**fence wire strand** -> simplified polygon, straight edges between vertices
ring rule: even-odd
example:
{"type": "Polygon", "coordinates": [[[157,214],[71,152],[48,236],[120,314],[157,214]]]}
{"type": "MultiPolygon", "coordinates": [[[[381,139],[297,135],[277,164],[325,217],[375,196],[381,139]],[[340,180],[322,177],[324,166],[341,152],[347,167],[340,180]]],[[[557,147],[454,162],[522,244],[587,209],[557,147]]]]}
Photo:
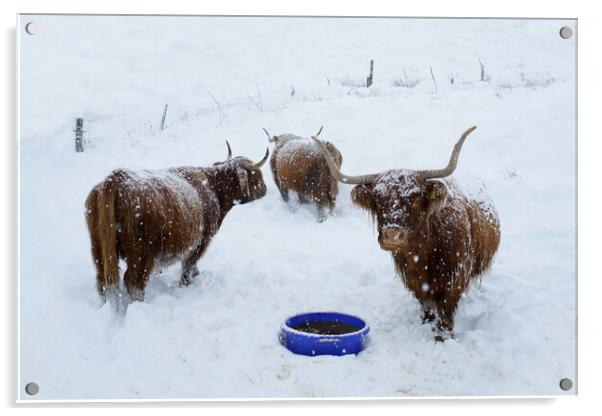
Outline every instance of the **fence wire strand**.
{"type": "MultiPolygon", "coordinates": [[[[156,136],[161,130],[161,120],[162,110],[153,115],[134,115],[105,119],[84,119],[84,146],[93,147],[99,143],[107,141],[129,141],[134,145],[143,137],[156,136]]],[[[247,95],[231,97],[214,97],[209,91],[206,95],[209,99],[186,105],[169,105],[164,129],[180,124],[187,123],[211,114],[219,113],[221,121],[224,110],[243,105],[257,107],[261,112],[266,98],[272,99],[276,98],[292,98],[290,92],[281,90],[264,92],[257,87],[255,94],[250,94],[247,90],[247,95]]]]}

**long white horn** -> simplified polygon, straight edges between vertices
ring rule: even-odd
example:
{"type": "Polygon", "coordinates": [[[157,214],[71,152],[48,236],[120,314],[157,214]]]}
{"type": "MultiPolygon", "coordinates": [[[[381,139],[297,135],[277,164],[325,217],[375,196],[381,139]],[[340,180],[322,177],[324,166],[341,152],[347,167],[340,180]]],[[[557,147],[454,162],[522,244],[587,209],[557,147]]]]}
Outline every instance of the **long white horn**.
{"type": "Polygon", "coordinates": [[[263,129],[266,134],[268,138],[268,140],[271,144],[272,143],[276,141],[276,137],[274,136],[275,137],[270,136],[269,132],[264,128],[263,129]]]}
{"type": "Polygon", "coordinates": [[[267,160],[269,156],[269,148],[267,148],[266,151],[265,156],[259,162],[255,163],[245,163],[244,166],[249,169],[254,170],[258,170],[264,165],[267,160]]]}
{"type": "Polygon", "coordinates": [[[312,138],[319,146],[321,151],[334,178],[343,183],[350,184],[361,184],[373,182],[377,175],[375,174],[363,175],[355,176],[351,176],[341,173],[325,145],[315,136],[312,136],[312,138]]]}
{"type": "Polygon", "coordinates": [[[429,179],[441,178],[446,177],[452,174],[455,170],[457,166],[458,158],[464,142],[470,133],[471,133],[478,127],[474,126],[464,132],[461,137],[455,145],[451,155],[450,160],[448,164],[445,168],[436,170],[428,170],[418,171],[418,173],[421,177],[421,178],[426,180],[429,179]]]}
{"type": "Polygon", "coordinates": [[[229,143],[227,139],[226,141],[227,146],[228,150],[228,153],[226,161],[230,160],[232,157],[232,151],[229,143]]]}

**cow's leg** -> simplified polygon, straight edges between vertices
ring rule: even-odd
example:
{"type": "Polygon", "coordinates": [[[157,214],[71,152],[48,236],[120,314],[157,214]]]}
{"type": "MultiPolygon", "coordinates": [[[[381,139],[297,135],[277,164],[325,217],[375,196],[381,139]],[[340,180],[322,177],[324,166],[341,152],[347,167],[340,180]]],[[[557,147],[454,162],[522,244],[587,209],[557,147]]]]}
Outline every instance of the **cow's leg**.
{"type": "Polygon", "coordinates": [[[436,306],[437,314],[437,322],[436,327],[438,334],[435,338],[436,341],[443,341],[448,338],[453,336],[454,319],[454,315],[457,304],[457,300],[451,299],[446,299],[445,302],[437,302],[436,306]]]}
{"type": "Polygon", "coordinates": [[[311,202],[311,198],[307,196],[300,193],[297,193],[298,195],[299,202],[303,204],[308,204],[311,202]]]}
{"type": "Polygon", "coordinates": [[[197,261],[203,256],[205,252],[208,247],[210,239],[209,237],[204,237],[199,245],[190,253],[188,257],[183,260],[182,265],[182,275],[179,284],[181,286],[189,286],[193,278],[199,275],[199,271],[196,265],[197,261]]]}
{"type": "Polygon", "coordinates": [[[279,190],[281,194],[283,201],[288,202],[289,200],[289,192],[288,188],[287,188],[280,184],[280,185],[277,184],[279,190]]]}
{"type": "Polygon", "coordinates": [[[289,198],[289,189],[282,185],[282,184],[278,177],[274,158],[273,157],[270,161],[270,167],[272,171],[274,181],[278,189],[281,194],[282,198],[285,202],[288,202],[289,198]]]}
{"type": "Polygon", "coordinates": [[[144,291],[150,277],[154,264],[154,259],[152,258],[138,257],[139,260],[127,261],[128,266],[124,276],[124,282],[130,298],[134,301],[144,301],[144,291]]]}
{"type": "Polygon", "coordinates": [[[328,201],[328,209],[330,214],[333,214],[334,211],[336,206],[336,197],[329,196],[328,201]]]}
{"type": "Polygon", "coordinates": [[[105,302],[106,300],[106,290],[104,276],[104,268],[102,259],[102,255],[99,242],[95,235],[91,235],[91,243],[92,255],[96,270],[96,285],[98,293],[102,301],[105,302]]]}
{"type": "Polygon", "coordinates": [[[317,208],[317,221],[321,223],[322,222],[323,222],[327,219],[328,215],[328,212],[326,208],[322,206],[321,206],[317,208]]]}
{"type": "Polygon", "coordinates": [[[334,211],[336,203],[336,199],[338,194],[338,185],[336,180],[332,180],[330,183],[328,194],[328,204],[331,215],[334,211]]]}
{"type": "Polygon", "coordinates": [[[281,195],[283,200],[288,203],[289,197],[289,190],[281,183],[276,174],[276,173],[273,175],[274,181],[281,195]]]}
{"type": "Polygon", "coordinates": [[[315,200],[315,202],[317,214],[317,218],[318,222],[322,222],[326,220],[327,219],[328,211],[328,204],[324,199],[320,198],[315,200]]]}
{"type": "Polygon", "coordinates": [[[289,198],[289,190],[278,180],[276,176],[275,175],[274,180],[276,185],[280,193],[283,200],[283,201],[288,202],[289,198]]]}
{"type": "Polygon", "coordinates": [[[422,320],[422,324],[431,323],[435,320],[435,311],[434,313],[432,302],[431,302],[427,300],[423,300],[419,299],[420,304],[422,309],[422,314],[421,318],[422,320]]]}
{"type": "Polygon", "coordinates": [[[93,189],[90,194],[86,202],[86,206],[87,210],[86,215],[86,220],[91,241],[91,248],[92,256],[96,272],[96,283],[97,291],[102,302],[106,302],[107,292],[106,294],[107,288],[105,287],[104,270],[103,257],[102,255],[97,222],[99,216],[97,204],[96,203],[98,194],[97,190],[93,189]]]}
{"type": "Polygon", "coordinates": [[[328,211],[329,205],[329,198],[326,192],[315,191],[312,197],[316,207],[317,218],[318,222],[322,222],[326,220],[329,210],[328,211]]]}

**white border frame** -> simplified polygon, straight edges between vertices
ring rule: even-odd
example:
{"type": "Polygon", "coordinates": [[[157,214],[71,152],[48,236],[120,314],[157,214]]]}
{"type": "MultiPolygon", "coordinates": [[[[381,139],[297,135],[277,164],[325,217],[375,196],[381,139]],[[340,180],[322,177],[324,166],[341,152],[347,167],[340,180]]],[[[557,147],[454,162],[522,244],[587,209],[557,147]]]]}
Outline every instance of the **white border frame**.
{"type": "MultiPolygon", "coordinates": [[[[3,206],[3,229],[8,231],[1,243],[0,250],[5,267],[4,294],[6,342],[3,346],[6,368],[12,370],[5,373],[3,380],[4,405],[11,405],[16,395],[13,373],[15,369],[15,278],[16,259],[15,252],[16,182],[15,155],[16,151],[15,132],[15,72],[13,59],[15,51],[14,17],[17,12],[54,12],[160,14],[272,14],[351,15],[445,16],[564,17],[579,17],[580,49],[578,79],[589,88],[579,91],[580,116],[578,122],[580,131],[578,172],[582,188],[592,192],[578,193],[579,239],[579,324],[580,332],[579,353],[580,361],[579,376],[580,386],[578,398],[566,396],[557,399],[513,400],[498,399],[468,403],[464,400],[457,402],[446,400],[412,402],[411,408],[420,411],[428,409],[454,414],[481,413],[485,408],[490,413],[506,414],[510,408],[529,406],[532,413],[561,414],[586,411],[596,407],[598,395],[596,389],[600,367],[599,348],[599,313],[594,312],[598,306],[600,282],[595,261],[599,245],[600,218],[596,199],[599,182],[598,166],[600,129],[593,121],[599,116],[600,78],[600,55],[595,49],[601,36],[601,26],[592,2],[548,2],[536,4],[512,0],[495,3],[462,0],[392,5],[374,0],[357,4],[346,2],[328,3],[312,0],[295,3],[257,0],[247,4],[241,0],[211,4],[192,4],[184,0],[165,1],[159,4],[148,1],[122,0],[118,2],[90,0],[84,3],[75,1],[45,1],[9,0],[3,2],[1,17],[5,34],[4,96],[2,125],[6,132],[3,144],[4,165],[3,188],[6,202],[3,206]]],[[[389,402],[371,400],[363,404],[356,402],[346,404],[359,412],[369,407],[398,412],[389,402]]],[[[304,402],[303,407],[338,407],[342,404],[325,401],[318,406],[308,405],[304,402]]],[[[268,410],[265,403],[256,405],[246,404],[264,415],[268,410]]],[[[296,400],[288,403],[293,405],[301,403],[296,400]]],[[[230,403],[231,407],[238,408],[242,406],[230,403]]]]}

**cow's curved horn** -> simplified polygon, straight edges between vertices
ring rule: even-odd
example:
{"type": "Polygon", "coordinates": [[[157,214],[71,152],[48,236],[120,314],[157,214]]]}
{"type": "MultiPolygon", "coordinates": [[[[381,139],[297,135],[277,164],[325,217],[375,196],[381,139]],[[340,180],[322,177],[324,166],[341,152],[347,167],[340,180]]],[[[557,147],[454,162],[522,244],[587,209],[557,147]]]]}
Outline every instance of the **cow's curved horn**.
{"type": "Polygon", "coordinates": [[[226,161],[230,160],[232,157],[232,151],[229,143],[227,139],[226,141],[227,149],[228,149],[228,153],[226,161]]]}
{"type": "Polygon", "coordinates": [[[264,156],[260,161],[256,163],[248,162],[243,162],[243,165],[248,169],[254,170],[258,170],[264,165],[267,160],[269,156],[269,148],[266,148],[266,152],[264,156]]]}
{"type": "Polygon", "coordinates": [[[339,181],[348,184],[361,184],[373,182],[377,175],[373,174],[354,176],[344,175],[346,174],[341,173],[325,145],[315,136],[312,136],[312,139],[318,144],[325,159],[332,175],[339,181]]]}
{"type": "Polygon", "coordinates": [[[446,177],[452,174],[456,170],[458,158],[464,142],[469,134],[473,132],[477,127],[473,126],[465,131],[454,147],[450,160],[446,168],[435,170],[423,170],[418,172],[422,179],[426,180],[430,179],[441,178],[446,177]]]}
{"type": "Polygon", "coordinates": [[[323,130],[323,126],[321,126],[319,130],[315,135],[315,137],[318,137],[322,131],[323,130]]]}
{"type": "Polygon", "coordinates": [[[272,143],[276,141],[276,138],[271,136],[270,135],[268,131],[264,128],[262,128],[266,134],[268,138],[268,140],[271,144],[272,143]]]}

